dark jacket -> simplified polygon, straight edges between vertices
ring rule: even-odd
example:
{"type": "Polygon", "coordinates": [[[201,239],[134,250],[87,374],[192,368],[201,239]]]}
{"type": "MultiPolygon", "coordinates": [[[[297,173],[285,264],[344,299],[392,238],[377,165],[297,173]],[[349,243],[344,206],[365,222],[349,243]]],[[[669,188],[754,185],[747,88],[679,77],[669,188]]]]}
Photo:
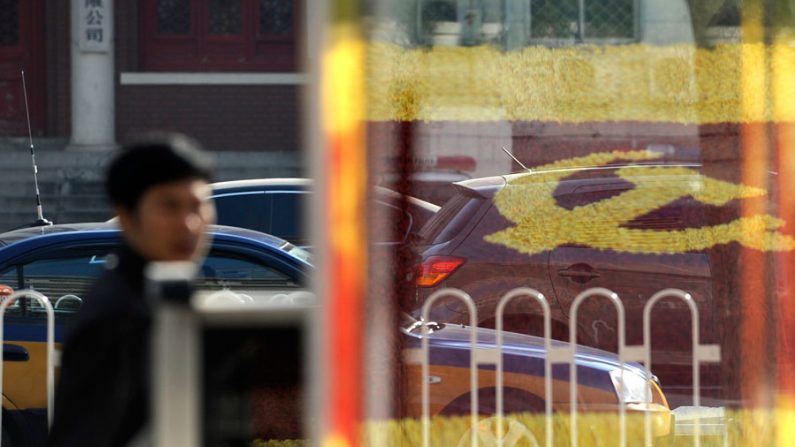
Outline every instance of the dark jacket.
{"type": "Polygon", "coordinates": [[[48,442],[52,446],[124,446],[149,422],[149,380],[151,312],[143,293],[145,260],[127,246],[123,246],[115,255],[108,258],[108,268],[95,283],[66,338],[62,357],[60,377],[56,387],[54,419],[48,442]]]}

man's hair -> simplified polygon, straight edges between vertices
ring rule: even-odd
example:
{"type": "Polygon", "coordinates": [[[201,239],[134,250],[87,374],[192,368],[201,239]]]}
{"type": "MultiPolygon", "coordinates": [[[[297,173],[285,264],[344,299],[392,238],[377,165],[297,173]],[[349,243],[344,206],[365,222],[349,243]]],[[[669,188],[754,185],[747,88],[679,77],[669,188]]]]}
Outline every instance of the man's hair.
{"type": "Polygon", "coordinates": [[[213,161],[210,155],[203,150],[198,142],[182,134],[166,132],[152,132],[137,137],[132,143],[125,145],[119,154],[111,161],[106,178],[106,191],[110,200],[114,206],[121,206],[133,212],[137,210],[138,202],[148,189],[154,186],[175,181],[198,179],[212,182],[213,161]]]}

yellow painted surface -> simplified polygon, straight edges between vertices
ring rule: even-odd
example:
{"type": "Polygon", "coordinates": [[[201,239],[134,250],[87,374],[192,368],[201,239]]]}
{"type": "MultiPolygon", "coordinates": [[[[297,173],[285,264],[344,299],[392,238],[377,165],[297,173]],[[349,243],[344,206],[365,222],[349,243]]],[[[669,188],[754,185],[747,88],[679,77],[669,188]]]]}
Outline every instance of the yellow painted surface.
{"type": "Polygon", "coordinates": [[[324,128],[329,132],[342,134],[354,131],[362,122],[364,115],[364,97],[361,89],[364,82],[363,62],[365,55],[365,44],[359,37],[355,27],[346,25],[340,25],[333,28],[334,44],[324,52],[323,61],[323,108],[322,112],[324,128]]]}
{"type": "MultiPolygon", "coordinates": [[[[333,27],[334,43],[324,54],[323,73],[323,125],[327,136],[330,185],[333,191],[332,202],[330,206],[330,219],[335,225],[329,237],[331,245],[336,249],[346,251],[357,250],[364,232],[362,224],[364,220],[362,203],[365,195],[364,191],[366,183],[365,171],[366,157],[364,150],[364,137],[362,124],[365,116],[364,75],[363,69],[365,50],[364,42],[358,38],[355,27],[344,25],[333,27]]],[[[365,261],[357,265],[366,265],[365,261]]]]}
{"type": "Polygon", "coordinates": [[[708,249],[716,245],[736,242],[746,247],[763,251],[787,251],[795,249],[795,239],[778,231],[784,225],[784,221],[770,214],[744,216],[723,224],[678,230],[646,230],[626,228],[622,225],[684,197],[692,196],[701,203],[720,206],[732,200],[762,196],[766,194],[765,190],[718,180],[702,175],[698,170],[680,167],[655,167],[649,168],[623,167],[616,170],[616,175],[635,186],[616,196],[568,210],[557,205],[554,192],[561,180],[573,173],[565,168],[580,166],[598,166],[621,160],[652,160],[660,155],[647,151],[615,151],[595,154],[559,161],[537,168],[531,173],[512,178],[506,186],[495,195],[494,202],[500,213],[516,225],[486,236],[485,241],[505,246],[530,255],[553,249],[565,244],[580,244],[599,249],[627,252],[655,254],[678,253],[708,249]]]}
{"type": "MultiPolygon", "coordinates": [[[[431,365],[429,375],[439,377],[440,382],[429,386],[430,400],[430,414],[438,420],[456,421],[457,417],[443,418],[437,415],[451,402],[457,398],[468,394],[470,390],[470,377],[467,368],[448,366],[431,365]]],[[[580,385],[577,392],[578,412],[587,413],[619,413],[616,392],[580,385]]],[[[627,415],[635,415],[647,412],[652,415],[652,425],[655,436],[663,436],[669,433],[671,417],[667,402],[658,387],[653,384],[653,404],[648,406],[636,405],[627,408],[627,415]]],[[[544,377],[508,372],[504,372],[504,387],[521,390],[544,399],[544,377]]],[[[409,380],[408,415],[419,418],[422,414],[421,399],[421,366],[412,365],[407,368],[409,380]]],[[[570,412],[569,393],[569,381],[553,379],[552,384],[553,411],[563,413],[570,412]]],[[[478,387],[483,389],[496,388],[496,370],[478,370],[478,387]]]]}
{"type": "MultiPolygon", "coordinates": [[[[46,342],[8,342],[27,348],[29,355],[29,360],[25,362],[4,362],[3,395],[19,409],[38,408],[45,408],[47,403],[46,396],[46,342]]],[[[60,349],[60,344],[55,344],[55,350],[60,349]]],[[[58,371],[56,367],[56,381],[58,371]]]]}
{"type": "Polygon", "coordinates": [[[351,445],[344,436],[332,434],[325,439],[323,443],[323,447],[348,447],[351,445]]]}
{"type": "Polygon", "coordinates": [[[777,435],[777,446],[782,447],[789,447],[795,445],[795,397],[788,395],[781,395],[778,399],[778,404],[776,414],[776,422],[779,428],[777,435]]]}
{"type": "Polygon", "coordinates": [[[769,45],[751,43],[718,45],[713,48],[697,48],[692,45],[657,46],[644,44],[612,46],[581,46],[561,48],[531,47],[516,51],[505,52],[489,47],[439,47],[431,49],[408,49],[387,43],[373,42],[367,48],[368,119],[374,121],[409,120],[446,121],[544,121],[574,123],[598,121],[633,121],[696,124],[795,120],[795,110],[786,92],[795,92],[795,78],[786,75],[795,63],[795,45],[783,42],[769,45]],[[776,98],[788,100],[771,102],[766,78],[775,79],[776,98]]]}
{"type": "MultiPolygon", "coordinates": [[[[787,414],[781,415],[781,410],[763,409],[727,410],[725,419],[727,423],[725,436],[715,435],[703,435],[701,441],[701,447],[721,447],[725,446],[752,447],[773,445],[770,441],[779,433],[789,431],[792,421],[787,414]]],[[[374,447],[401,447],[422,445],[422,419],[410,419],[366,421],[362,427],[363,445],[374,447]]],[[[522,413],[507,415],[504,423],[505,447],[525,447],[544,446],[545,420],[543,415],[522,413]],[[526,436],[531,433],[536,443],[526,436]]],[[[587,413],[578,416],[579,435],[577,446],[619,446],[618,418],[614,415],[603,413],[587,413]]],[[[469,446],[470,418],[465,416],[457,417],[432,417],[431,422],[431,447],[452,446],[469,446]]],[[[553,416],[552,423],[554,434],[553,447],[572,447],[569,415],[557,413],[553,416]]],[[[627,419],[627,446],[643,446],[644,424],[642,415],[629,415],[627,419]]],[[[491,417],[482,417],[478,422],[479,446],[496,446],[496,420],[491,417]]],[[[694,447],[694,438],[690,436],[676,436],[672,435],[653,440],[654,446],[681,447],[694,447]]],[[[258,447],[294,447],[311,445],[310,441],[294,440],[257,440],[252,445],[258,447]]],[[[783,438],[779,435],[779,446],[791,446],[791,443],[782,444],[783,438]]]]}
{"type": "MultiPolygon", "coordinates": [[[[402,419],[366,423],[364,427],[365,445],[382,447],[399,446],[422,446],[422,419],[402,419]],[[371,441],[377,439],[377,443],[371,441]]],[[[609,413],[580,413],[578,417],[578,446],[619,446],[619,419],[617,415],[609,413]]],[[[546,422],[544,414],[517,413],[506,415],[504,420],[505,446],[518,447],[544,445],[546,422]]],[[[470,446],[470,418],[466,416],[446,417],[439,416],[431,418],[430,445],[435,447],[444,446],[470,446]]],[[[555,413],[552,419],[554,446],[572,446],[569,414],[555,413]]],[[[496,417],[480,417],[477,427],[480,445],[494,447],[497,439],[496,417]]],[[[644,430],[643,416],[638,414],[627,414],[627,438],[629,446],[643,446],[644,430]]],[[[687,445],[692,445],[692,438],[687,445]]]]}
{"type": "MultiPolygon", "coordinates": [[[[430,392],[431,397],[430,408],[431,414],[439,414],[451,401],[470,392],[470,377],[468,369],[459,367],[431,365],[429,374],[440,378],[440,383],[430,385],[430,392]]],[[[580,385],[578,389],[578,402],[583,403],[591,409],[617,409],[617,400],[615,392],[580,385]]],[[[504,372],[504,387],[522,390],[544,399],[544,377],[530,376],[523,374],[504,372]]],[[[421,416],[421,369],[418,364],[407,367],[410,380],[409,414],[417,417],[421,416]]],[[[569,396],[569,382],[565,380],[553,380],[553,408],[559,410],[562,405],[568,406],[569,396]]],[[[496,371],[490,370],[479,370],[478,379],[478,387],[483,388],[494,388],[496,384],[496,371]]]]}

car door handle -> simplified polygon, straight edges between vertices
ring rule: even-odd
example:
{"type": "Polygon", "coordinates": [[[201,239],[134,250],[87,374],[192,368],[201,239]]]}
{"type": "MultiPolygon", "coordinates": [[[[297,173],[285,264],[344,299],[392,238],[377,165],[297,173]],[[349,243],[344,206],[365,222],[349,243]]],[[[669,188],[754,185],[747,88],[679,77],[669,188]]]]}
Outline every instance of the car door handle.
{"type": "Polygon", "coordinates": [[[558,274],[563,277],[566,277],[575,282],[580,283],[584,283],[601,276],[598,272],[594,271],[593,268],[586,264],[576,264],[564,269],[559,270],[558,274]]]}
{"type": "Polygon", "coordinates": [[[29,354],[26,348],[22,346],[13,344],[3,343],[3,361],[23,362],[29,360],[29,354]]]}

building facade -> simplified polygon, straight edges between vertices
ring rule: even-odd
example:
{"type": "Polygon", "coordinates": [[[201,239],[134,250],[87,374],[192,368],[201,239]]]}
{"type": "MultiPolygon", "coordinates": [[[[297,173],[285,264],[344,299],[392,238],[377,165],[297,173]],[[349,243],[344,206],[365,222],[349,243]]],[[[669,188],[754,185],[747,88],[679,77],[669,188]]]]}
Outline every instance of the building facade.
{"type": "Polygon", "coordinates": [[[180,131],[193,136],[218,155],[220,180],[274,176],[299,176],[303,174],[300,147],[300,92],[305,80],[302,68],[305,55],[302,27],[305,8],[295,0],[250,0],[228,1],[200,0],[73,0],[69,1],[1,0],[0,5],[0,153],[6,173],[0,181],[0,231],[29,223],[34,210],[33,181],[28,136],[28,113],[39,166],[39,184],[47,217],[59,223],[105,219],[111,214],[102,190],[104,167],[116,147],[137,133],[154,129],[180,131]]]}
{"type": "Polygon", "coordinates": [[[69,148],[110,147],[138,131],[155,128],[177,130],[193,135],[215,151],[298,152],[298,94],[305,77],[300,73],[303,57],[301,31],[303,8],[293,0],[232,1],[182,0],[85,0],[66,2],[4,0],[0,6],[0,137],[26,137],[27,128],[21,72],[25,69],[33,136],[68,141],[69,148]]]}

